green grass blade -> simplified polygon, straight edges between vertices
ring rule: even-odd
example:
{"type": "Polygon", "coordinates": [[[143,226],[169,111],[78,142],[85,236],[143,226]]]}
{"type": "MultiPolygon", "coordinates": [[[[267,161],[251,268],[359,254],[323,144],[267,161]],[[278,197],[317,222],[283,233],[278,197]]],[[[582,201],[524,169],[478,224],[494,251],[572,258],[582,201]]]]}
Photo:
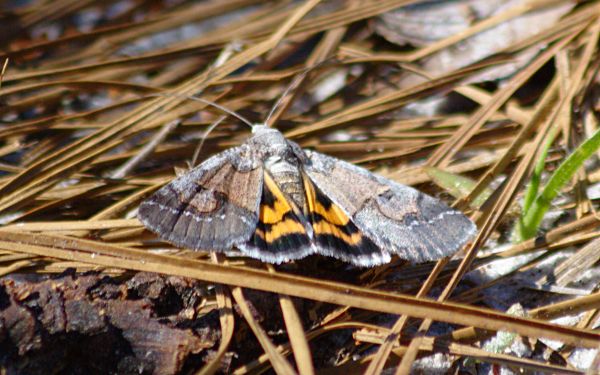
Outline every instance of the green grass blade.
{"type": "Polygon", "coordinates": [[[559,129],[558,126],[554,126],[547,138],[539,157],[538,161],[535,166],[530,180],[528,184],[526,193],[525,193],[522,211],[524,216],[528,212],[538,193],[542,174],[545,168],[545,162],[550,148],[554,141],[559,129]]]}
{"type": "Polygon", "coordinates": [[[518,235],[521,240],[525,240],[535,236],[539,226],[552,201],[566,184],[574,175],[579,168],[583,165],[584,161],[588,158],[600,148],[600,128],[588,139],[584,142],[572,153],[559,166],[552,175],[543,190],[536,198],[527,212],[525,212],[518,228],[518,235]]]}
{"type": "MultiPolygon", "coordinates": [[[[441,187],[455,198],[460,199],[468,196],[476,184],[476,181],[467,177],[452,173],[433,167],[426,167],[425,171],[437,185],[441,187]]],[[[492,189],[484,189],[469,205],[471,208],[478,209],[489,197],[492,193],[492,189]]]]}

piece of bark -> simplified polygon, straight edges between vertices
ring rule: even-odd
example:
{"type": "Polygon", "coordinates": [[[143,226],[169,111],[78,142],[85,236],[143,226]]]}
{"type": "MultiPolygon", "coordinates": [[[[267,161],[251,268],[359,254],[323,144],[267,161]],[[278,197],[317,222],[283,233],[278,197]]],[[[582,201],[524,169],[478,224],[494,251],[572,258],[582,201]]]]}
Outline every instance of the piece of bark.
{"type": "Polygon", "coordinates": [[[106,373],[167,374],[178,374],[191,359],[201,367],[200,353],[214,346],[218,336],[218,324],[198,327],[200,318],[186,325],[196,328],[180,328],[186,318],[176,314],[191,302],[178,295],[185,285],[194,290],[192,283],[184,280],[172,280],[156,275],[142,275],[146,282],[138,285],[153,285],[154,291],[146,296],[144,289],[127,288],[114,279],[93,273],[82,275],[70,274],[51,279],[32,281],[7,278],[0,279],[0,362],[5,368],[7,374],[47,374],[51,373],[86,374],[106,373]],[[174,308],[167,309],[164,305],[174,300],[182,301],[174,308]],[[164,317],[165,312],[175,313],[175,318],[169,320],[164,317]],[[164,296],[154,300],[149,296],[164,296]]]}

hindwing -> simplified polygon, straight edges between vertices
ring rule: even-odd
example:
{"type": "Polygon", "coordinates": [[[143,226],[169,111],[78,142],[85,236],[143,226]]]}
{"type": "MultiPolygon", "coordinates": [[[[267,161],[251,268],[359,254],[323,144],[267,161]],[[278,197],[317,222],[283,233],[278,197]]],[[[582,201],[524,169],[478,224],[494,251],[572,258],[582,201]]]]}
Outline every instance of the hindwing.
{"type": "Polygon", "coordinates": [[[361,265],[384,263],[390,260],[389,254],[380,248],[359,229],[342,209],[330,199],[312,182],[308,176],[303,175],[304,187],[306,196],[308,215],[313,231],[313,240],[317,248],[318,253],[334,257],[354,264],[361,265]]]}
{"type": "Polygon", "coordinates": [[[305,151],[309,160],[304,168],[308,176],[321,191],[348,216],[357,228],[380,248],[413,262],[420,262],[438,259],[453,254],[472,238],[477,229],[471,220],[462,213],[447,206],[442,202],[412,188],[402,185],[341,160],[311,151],[305,151]]]}
{"type": "Polygon", "coordinates": [[[285,195],[269,174],[265,172],[258,218],[255,232],[249,241],[239,247],[242,252],[250,256],[266,261],[278,263],[292,259],[301,258],[313,252],[313,249],[307,228],[306,221],[302,214],[292,201],[285,195]]]}

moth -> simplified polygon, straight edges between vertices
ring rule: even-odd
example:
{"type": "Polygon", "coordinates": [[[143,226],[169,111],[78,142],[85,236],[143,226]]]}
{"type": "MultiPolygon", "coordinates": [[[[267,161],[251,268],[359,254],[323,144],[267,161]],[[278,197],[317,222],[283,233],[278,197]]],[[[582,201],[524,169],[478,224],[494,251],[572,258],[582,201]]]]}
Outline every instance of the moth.
{"type": "Polygon", "coordinates": [[[164,186],[141,204],[138,211],[138,217],[146,227],[163,239],[177,246],[198,250],[226,252],[235,247],[244,255],[271,263],[280,263],[316,254],[333,257],[363,267],[372,266],[389,262],[393,254],[412,262],[435,260],[452,254],[472,238],[477,229],[472,221],[460,212],[450,208],[437,199],[336,158],[302,148],[297,144],[287,139],[276,129],[258,124],[252,126],[252,136],[240,146],[228,149],[211,157],[195,168],[164,186]]]}

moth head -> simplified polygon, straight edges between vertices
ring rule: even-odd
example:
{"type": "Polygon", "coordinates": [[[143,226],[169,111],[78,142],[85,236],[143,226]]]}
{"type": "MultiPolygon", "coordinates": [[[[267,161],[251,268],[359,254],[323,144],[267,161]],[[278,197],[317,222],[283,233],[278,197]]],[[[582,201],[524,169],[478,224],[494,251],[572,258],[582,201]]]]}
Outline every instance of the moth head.
{"type": "Polygon", "coordinates": [[[268,133],[271,129],[271,131],[275,130],[276,132],[276,129],[271,128],[264,123],[256,123],[252,125],[252,134],[259,135],[264,133],[268,133]]]}
{"type": "Polygon", "coordinates": [[[252,128],[253,136],[247,141],[266,155],[268,157],[276,157],[285,158],[287,154],[291,153],[289,144],[281,132],[264,124],[255,124],[252,128]]]}

